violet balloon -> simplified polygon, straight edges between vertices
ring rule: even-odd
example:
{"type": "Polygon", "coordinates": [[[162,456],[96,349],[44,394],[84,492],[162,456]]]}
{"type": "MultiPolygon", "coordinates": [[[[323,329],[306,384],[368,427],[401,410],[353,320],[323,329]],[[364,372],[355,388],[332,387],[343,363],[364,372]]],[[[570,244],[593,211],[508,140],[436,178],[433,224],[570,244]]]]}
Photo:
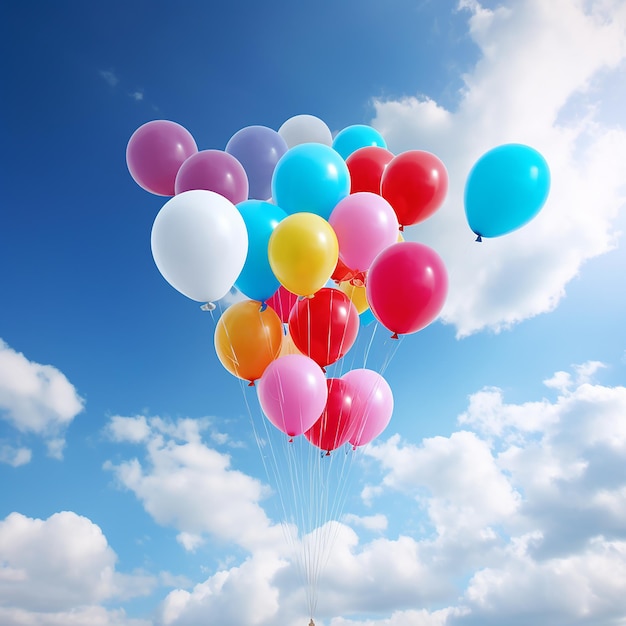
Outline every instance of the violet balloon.
{"type": "Polygon", "coordinates": [[[235,205],[248,199],[248,180],[244,168],[236,158],[224,151],[218,150],[203,150],[192,155],[181,165],[175,180],[175,193],[178,194],[185,191],[200,189],[212,191],[224,196],[235,205]]]}
{"type": "Polygon", "coordinates": [[[274,170],[280,158],[284,155],[288,148],[287,144],[281,135],[272,129],[264,126],[249,126],[240,130],[231,137],[226,146],[226,151],[240,161],[246,172],[249,184],[249,199],[267,200],[272,196],[271,183],[274,170]]]}
{"type": "Polygon", "coordinates": [[[393,411],[394,403],[392,390],[386,380],[379,374],[372,370],[363,368],[348,371],[341,379],[349,384],[353,394],[352,398],[351,419],[354,429],[349,441],[354,446],[361,446],[367,444],[382,433],[390,421],[393,411]]]}
{"type": "Polygon", "coordinates": [[[167,196],[175,196],[175,180],[180,167],[186,159],[199,151],[192,135],[182,126],[174,122],[166,120],[154,120],[144,124],[135,131],[128,142],[126,152],[126,160],[129,171],[135,182],[144,189],[156,195],[167,196]]]}
{"type": "Polygon", "coordinates": [[[273,425],[290,437],[299,435],[310,429],[319,418],[324,410],[329,395],[325,376],[320,366],[307,356],[295,354],[289,354],[280,357],[268,365],[257,385],[257,393],[262,410],[273,425]]]}
{"type": "Polygon", "coordinates": [[[339,256],[343,263],[356,272],[366,272],[375,258],[383,250],[397,241],[399,228],[398,221],[394,210],[387,200],[376,194],[369,192],[357,192],[346,197],[337,204],[330,215],[329,222],[335,231],[339,245],[339,256]]]}

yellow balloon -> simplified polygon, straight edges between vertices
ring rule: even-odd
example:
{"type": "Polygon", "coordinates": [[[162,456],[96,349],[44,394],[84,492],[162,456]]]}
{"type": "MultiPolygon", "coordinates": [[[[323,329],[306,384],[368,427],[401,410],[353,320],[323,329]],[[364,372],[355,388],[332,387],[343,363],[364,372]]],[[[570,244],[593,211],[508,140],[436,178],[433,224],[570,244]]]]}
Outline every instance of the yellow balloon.
{"type": "Polygon", "coordinates": [[[349,281],[339,282],[339,289],[347,295],[353,303],[359,314],[367,310],[369,307],[366,297],[366,290],[365,286],[358,286],[351,284],[349,281]]]}
{"type": "Polygon", "coordinates": [[[286,355],[299,354],[303,354],[296,346],[292,339],[290,334],[288,332],[283,335],[283,339],[280,352],[279,357],[286,355]]]}
{"type": "Polygon", "coordinates": [[[406,241],[405,240],[403,236],[402,232],[399,232],[398,234],[397,243],[402,242],[406,241]]]}
{"type": "Polygon", "coordinates": [[[273,231],[268,244],[268,256],[271,268],[277,278],[286,289],[300,296],[310,296],[323,287],[331,276],[336,266],[338,258],[338,242],[335,232],[327,221],[315,214],[302,212],[289,215],[280,222],[273,231]]]}
{"type": "Polygon", "coordinates": [[[214,335],[215,350],[222,365],[231,373],[239,378],[253,382],[259,379],[270,362],[277,358],[282,346],[283,336],[282,324],[276,312],[269,306],[261,312],[261,302],[246,300],[232,305],[223,313],[217,324],[214,335]]]}

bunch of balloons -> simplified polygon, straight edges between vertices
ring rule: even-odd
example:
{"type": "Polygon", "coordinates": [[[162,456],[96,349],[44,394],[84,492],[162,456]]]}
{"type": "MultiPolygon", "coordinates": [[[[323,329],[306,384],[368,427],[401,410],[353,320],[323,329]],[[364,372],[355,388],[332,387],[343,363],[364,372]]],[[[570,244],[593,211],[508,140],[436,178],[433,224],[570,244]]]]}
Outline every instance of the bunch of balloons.
{"type": "MultiPolygon", "coordinates": [[[[234,134],[223,149],[199,150],[193,137],[183,126],[167,120],[150,121],[137,129],[128,142],[126,157],[130,174],[141,187],[154,194],[173,197],[165,203],[154,222],[150,241],[156,266],[170,285],[189,298],[206,304],[210,309],[235,286],[247,299],[227,307],[216,325],[214,343],[219,362],[233,375],[256,386],[261,408],[270,422],[291,438],[301,434],[327,453],[349,441],[354,447],[364,445],[380,434],[390,420],[393,407],[392,391],[382,376],[371,369],[354,369],[337,378],[326,377],[326,368],[346,355],[356,340],[360,325],[373,317],[396,337],[421,330],[439,316],[449,286],[445,267],[437,252],[423,244],[404,241],[401,231],[430,217],[443,204],[449,183],[446,168],[435,155],[418,149],[392,155],[380,133],[370,126],[353,124],[333,137],[325,122],[309,114],[289,118],[277,131],[264,126],[247,126],[234,134]]],[[[514,229],[516,220],[528,220],[540,207],[541,194],[546,191],[544,169],[530,148],[521,159],[521,168],[531,169],[537,184],[524,186],[516,172],[506,176],[520,149],[505,151],[493,161],[479,162],[468,182],[465,207],[472,228],[479,236],[495,236],[514,229]],[[489,213],[498,210],[512,184],[515,216],[490,220],[489,213]],[[495,186],[488,181],[494,170],[499,177],[495,186]]]]}

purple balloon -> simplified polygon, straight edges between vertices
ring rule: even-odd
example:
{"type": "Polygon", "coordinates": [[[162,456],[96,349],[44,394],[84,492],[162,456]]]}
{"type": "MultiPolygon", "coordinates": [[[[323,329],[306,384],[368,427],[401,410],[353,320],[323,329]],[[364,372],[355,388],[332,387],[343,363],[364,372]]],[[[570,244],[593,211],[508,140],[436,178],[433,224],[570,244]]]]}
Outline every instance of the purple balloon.
{"type": "Polygon", "coordinates": [[[175,179],[175,193],[178,194],[185,191],[200,189],[212,191],[224,196],[235,205],[248,199],[248,181],[245,170],[239,161],[231,155],[221,150],[204,150],[190,156],[181,166],[175,179]]]}
{"type": "Polygon", "coordinates": [[[247,174],[249,183],[249,199],[268,200],[271,196],[271,183],[274,170],[278,161],[288,149],[286,142],[280,134],[272,129],[264,126],[248,126],[235,133],[227,143],[225,150],[239,161],[243,166],[247,174]]]}
{"type": "Polygon", "coordinates": [[[341,379],[350,384],[353,390],[353,396],[351,412],[351,416],[354,429],[349,441],[354,446],[361,446],[366,444],[382,433],[390,421],[394,404],[392,391],[386,380],[375,371],[367,369],[355,369],[346,373],[341,379]]]}
{"type": "Polygon", "coordinates": [[[131,137],[128,143],[126,151],[126,160],[129,171],[133,179],[144,189],[156,195],[167,196],[175,196],[175,181],[179,168],[187,158],[199,151],[192,135],[182,126],[174,122],[166,120],[155,120],[146,123],[138,128],[131,137]]]}

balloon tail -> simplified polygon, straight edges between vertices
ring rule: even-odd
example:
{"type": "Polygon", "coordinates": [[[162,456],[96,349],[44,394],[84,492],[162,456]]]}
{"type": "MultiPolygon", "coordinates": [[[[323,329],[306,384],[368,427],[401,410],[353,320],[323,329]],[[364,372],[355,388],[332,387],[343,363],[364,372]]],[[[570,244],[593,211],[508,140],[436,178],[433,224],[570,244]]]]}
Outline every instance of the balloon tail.
{"type": "Polygon", "coordinates": [[[475,240],[477,242],[482,242],[482,238],[480,234],[478,234],[475,240]]]}
{"type": "Polygon", "coordinates": [[[200,308],[204,311],[212,311],[216,309],[216,307],[215,303],[211,302],[208,302],[200,306],[200,308]]]}
{"type": "Polygon", "coordinates": [[[395,340],[399,339],[397,332],[394,332],[392,336],[391,335],[391,339],[395,339],[395,340]]]}

